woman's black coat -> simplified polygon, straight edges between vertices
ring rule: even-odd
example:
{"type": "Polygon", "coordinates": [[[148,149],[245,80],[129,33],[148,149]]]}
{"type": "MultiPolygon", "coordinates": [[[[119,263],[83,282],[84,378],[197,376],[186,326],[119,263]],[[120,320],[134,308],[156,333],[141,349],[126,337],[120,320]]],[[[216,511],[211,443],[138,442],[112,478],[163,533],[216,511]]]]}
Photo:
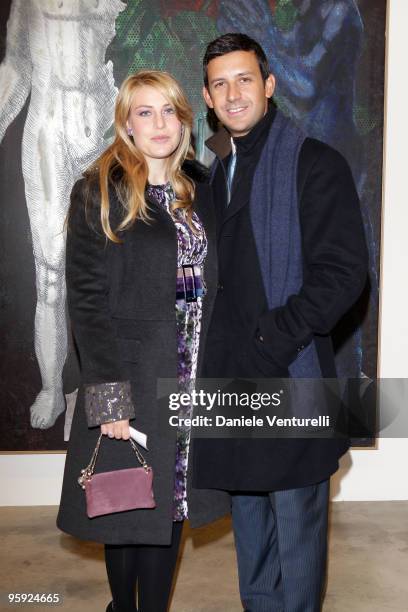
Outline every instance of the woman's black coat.
{"type": "MultiPolygon", "coordinates": [[[[149,202],[151,223],[137,222],[132,228],[121,233],[123,244],[108,242],[98,227],[99,211],[99,197],[97,188],[87,189],[86,180],[76,182],[72,193],[67,245],[66,271],[68,306],[74,337],[79,351],[82,379],[74,414],[65,467],[60,508],[56,525],[62,530],[83,539],[116,544],[169,544],[171,539],[176,440],[176,428],[168,426],[169,406],[157,401],[157,378],[177,378],[177,349],[175,303],[177,256],[177,238],[175,225],[166,211],[153,201],[149,202]],[[156,509],[128,511],[89,519],[86,514],[85,493],[76,482],[81,470],[88,464],[100,432],[100,427],[90,427],[99,421],[85,402],[92,386],[103,390],[106,383],[130,381],[132,404],[115,413],[115,405],[107,401],[106,408],[113,411],[111,421],[129,416],[131,425],[147,434],[149,451],[144,453],[154,472],[154,492],[157,505],[156,509]],[[85,219],[84,202],[89,197],[89,215],[85,219]]],[[[198,374],[201,367],[203,347],[215,296],[217,276],[214,215],[209,187],[197,166],[190,162],[185,169],[196,183],[194,209],[202,220],[208,239],[208,253],[205,263],[204,274],[208,292],[204,299],[201,341],[198,362],[198,374]]],[[[189,517],[192,526],[201,526],[229,512],[229,497],[223,492],[190,489],[190,469],[188,479],[188,495],[189,517]]],[[[129,441],[110,439],[103,435],[95,472],[138,466],[129,441]]],[[[118,225],[120,205],[115,190],[110,188],[111,227],[118,225]]]]}

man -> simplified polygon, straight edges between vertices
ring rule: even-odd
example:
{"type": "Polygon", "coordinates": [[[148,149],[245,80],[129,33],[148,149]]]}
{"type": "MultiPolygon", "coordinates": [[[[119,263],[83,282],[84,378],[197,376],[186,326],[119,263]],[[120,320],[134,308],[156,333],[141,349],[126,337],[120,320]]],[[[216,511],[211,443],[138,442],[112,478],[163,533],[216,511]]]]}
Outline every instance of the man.
{"type": "MultiPolygon", "coordinates": [[[[269,377],[316,378],[336,376],[330,332],[359,296],[366,282],[367,254],[358,198],[349,167],[340,154],[322,142],[305,137],[271,102],[275,84],[262,48],[246,35],[235,33],[224,35],[209,44],[204,59],[204,98],[224,127],[207,142],[217,156],[212,169],[212,182],[218,226],[219,288],[207,342],[205,358],[205,374],[208,378],[235,377],[269,377]]],[[[338,459],[348,449],[349,441],[339,436],[332,439],[263,439],[195,440],[193,454],[194,486],[223,489],[231,492],[233,526],[237,552],[241,598],[246,610],[253,612],[314,612],[320,610],[325,575],[329,478],[338,468],[338,459]]]]}

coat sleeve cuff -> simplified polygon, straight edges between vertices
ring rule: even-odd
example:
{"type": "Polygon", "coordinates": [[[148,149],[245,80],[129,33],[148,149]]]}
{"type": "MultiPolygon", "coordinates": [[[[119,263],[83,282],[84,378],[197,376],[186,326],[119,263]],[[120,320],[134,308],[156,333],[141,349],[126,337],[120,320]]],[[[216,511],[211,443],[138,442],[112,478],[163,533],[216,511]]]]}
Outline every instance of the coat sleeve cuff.
{"type": "Polygon", "coordinates": [[[91,384],[85,386],[85,409],[88,427],[92,427],[100,425],[104,423],[134,418],[135,414],[131,396],[131,386],[129,381],[122,381],[109,383],[91,384]]]}

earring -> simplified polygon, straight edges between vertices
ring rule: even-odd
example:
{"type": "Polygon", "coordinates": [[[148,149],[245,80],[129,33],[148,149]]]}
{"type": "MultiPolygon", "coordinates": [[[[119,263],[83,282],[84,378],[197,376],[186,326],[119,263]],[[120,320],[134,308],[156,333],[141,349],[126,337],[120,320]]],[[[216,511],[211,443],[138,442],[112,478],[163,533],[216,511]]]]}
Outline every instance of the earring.
{"type": "Polygon", "coordinates": [[[132,128],[128,127],[127,129],[127,133],[129,136],[133,136],[133,132],[132,128]]]}

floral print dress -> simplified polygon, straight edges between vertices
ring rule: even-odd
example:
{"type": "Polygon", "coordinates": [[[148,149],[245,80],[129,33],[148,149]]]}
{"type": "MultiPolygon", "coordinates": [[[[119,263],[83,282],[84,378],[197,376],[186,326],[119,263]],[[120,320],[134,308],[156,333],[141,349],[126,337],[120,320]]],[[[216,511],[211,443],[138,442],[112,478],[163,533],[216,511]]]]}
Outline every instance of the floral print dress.
{"type": "MultiPolygon", "coordinates": [[[[175,311],[177,331],[178,359],[178,385],[180,393],[189,392],[194,388],[196,376],[202,314],[202,299],[200,295],[195,302],[187,302],[183,299],[175,299],[175,311]]],[[[147,194],[160,204],[168,212],[175,224],[177,232],[178,248],[178,267],[185,265],[203,265],[207,252],[207,240],[203,226],[197,215],[193,213],[192,221],[197,233],[193,232],[187,223],[183,211],[179,209],[171,212],[171,204],[175,197],[172,186],[168,183],[164,185],[148,185],[147,194]]],[[[173,521],[181,521],[188,517],[188,511],[186,485],[190,437],[190,428],[183,426],[177,429],[177,437],[173,515],[173,521]]],[[[178,412],[178,416],[190,418],[192,411],[192,406],[181,406],[178,412]]]]}

